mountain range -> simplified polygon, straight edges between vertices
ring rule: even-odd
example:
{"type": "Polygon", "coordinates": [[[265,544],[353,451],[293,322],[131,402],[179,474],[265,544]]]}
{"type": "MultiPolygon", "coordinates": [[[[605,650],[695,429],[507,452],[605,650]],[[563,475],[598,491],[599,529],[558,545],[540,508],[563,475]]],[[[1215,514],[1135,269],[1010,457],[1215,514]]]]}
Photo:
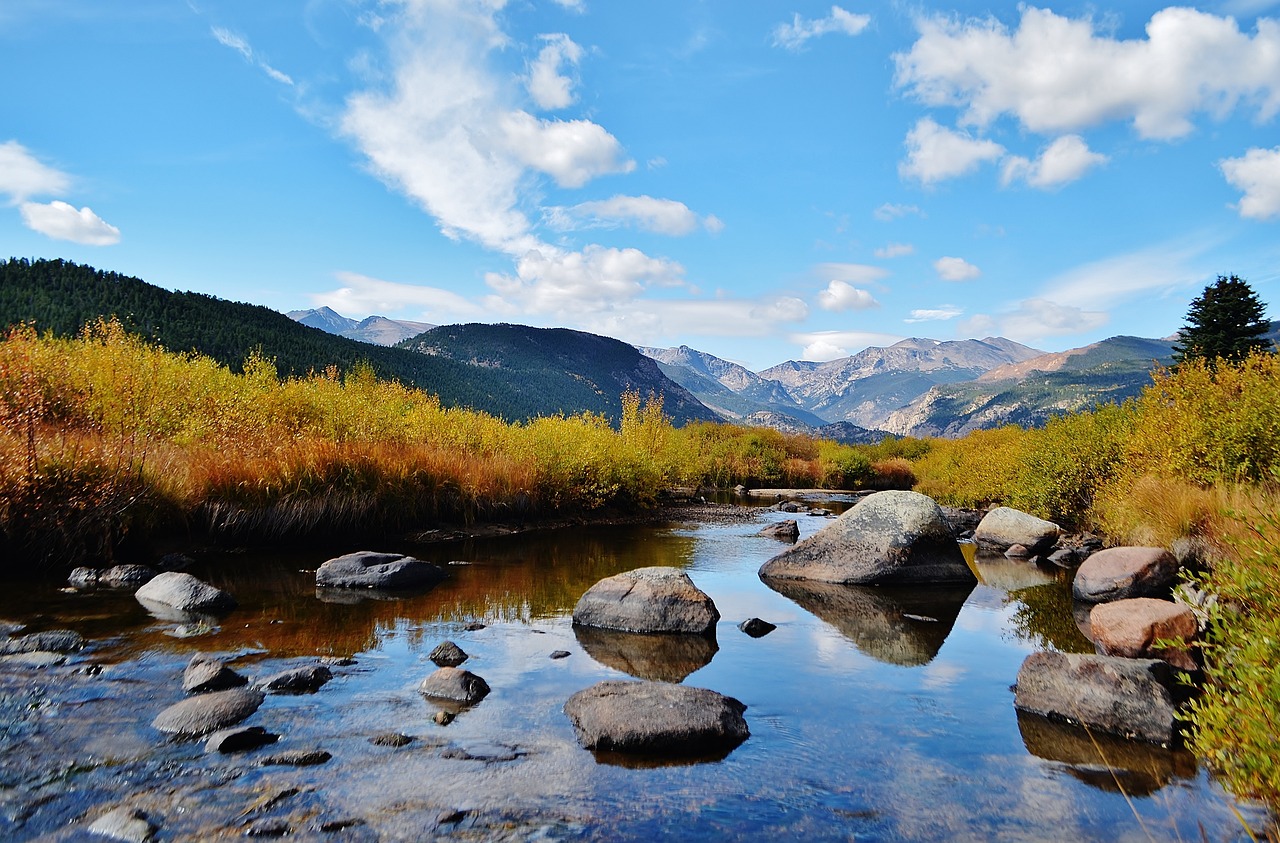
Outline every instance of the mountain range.
{"type": "Polygon", "coordinates": [[[325,306],[315,309],[289,311],[286,315],[299,323],[350,339],[382,346],[392,346],[437,326],[432,324],[406,320],[398,320],[376,315],[370,316],[362,320],[356,320],[339,314],[325,306]]]}

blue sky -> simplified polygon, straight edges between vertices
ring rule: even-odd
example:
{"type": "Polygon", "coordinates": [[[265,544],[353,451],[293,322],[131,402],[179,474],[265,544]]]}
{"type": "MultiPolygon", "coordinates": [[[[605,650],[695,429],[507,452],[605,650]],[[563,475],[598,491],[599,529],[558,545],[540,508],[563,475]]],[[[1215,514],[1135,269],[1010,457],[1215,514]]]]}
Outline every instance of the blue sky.
{"type": "Polygon", "coordinates": [[[350,317],[378,314],[438,323],[497,321],[579,328],[647,345],[687,344],[758,369],[789,359],[830,359],[912,335],[945,339],[999,335],[1055,351],[1118,334],[1165,336],[1181,326],[1190,300],[1220,273],[1245,276],[1266,302],[1280,297],[1280,1],[1238,0],[1182,8],[1143,2],[1033,4],[956,2],[819,3],[561,0],[319,0],[259,3],[228,0],[4,0],[0,7],[0,254],[64,258],[138,276],[155,284],[288,310],[327,305],[350,317]]]}

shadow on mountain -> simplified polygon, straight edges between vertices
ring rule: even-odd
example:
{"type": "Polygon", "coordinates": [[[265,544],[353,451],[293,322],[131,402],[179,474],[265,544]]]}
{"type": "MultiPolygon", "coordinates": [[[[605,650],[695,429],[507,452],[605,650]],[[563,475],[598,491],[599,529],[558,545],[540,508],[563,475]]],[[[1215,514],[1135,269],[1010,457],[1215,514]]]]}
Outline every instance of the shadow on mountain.
{"type": "Polygon", "coordinates": [[[644,680],[680,683],[692,673],[710,663],[719,648],[714,637],[686,634],[643,634],[579,626],[575,626],[574,631],[578,641],[589,656],[601,664],[644,680]]]}

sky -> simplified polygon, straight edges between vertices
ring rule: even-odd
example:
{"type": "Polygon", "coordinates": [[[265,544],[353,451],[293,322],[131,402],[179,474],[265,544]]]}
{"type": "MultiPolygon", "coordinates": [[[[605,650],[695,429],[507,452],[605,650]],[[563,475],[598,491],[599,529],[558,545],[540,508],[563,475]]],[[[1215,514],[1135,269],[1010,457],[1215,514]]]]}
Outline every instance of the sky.
{"type": "Polygon", "coordinates": [[[1243,276],[1280,319],[1280,0],[1209,0],[1196,7],[1113,0],[1056,3],[910,2],[503,0],[2,0],[0,29],[0,256],[69,259],[173,288],[290,310],[327,306],[351,318],[375,314],[434,323],[502,322],[581,329],[648,346],[688,345],[758,370],[789,359],[829,360],[912,336],[942,340],[1002,336],[1052,352],[1119,334],[1165,337],[1183,325],[1189,302],[1220,274],[1243,276]]]}

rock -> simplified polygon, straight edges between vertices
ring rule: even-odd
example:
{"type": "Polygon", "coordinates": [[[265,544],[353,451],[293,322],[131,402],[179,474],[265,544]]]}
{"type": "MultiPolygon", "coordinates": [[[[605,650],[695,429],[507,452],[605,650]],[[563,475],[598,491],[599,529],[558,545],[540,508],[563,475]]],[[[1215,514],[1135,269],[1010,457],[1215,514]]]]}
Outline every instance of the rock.
{"type": "Polygon", "coordinates": [[[18,634],[24,631],[27,627],[26,623],[4,620],[0,620],[0,638],[7,638],[18,634]]]}
{"type": "Polygon", "coordinates": [[[153,838],[158,829],[146,813],[138,809],[126,806],[122,806],[113,809],[100,817],[89,826],[88,831],[92,834],[130,843],[145,843],[153,838]]]}
{"type": "Polygon", "coordinates": [[[646,633],[685,633],[714,636],[715,625],[720,616],[711,598],[696,587],[684,571],[668,567],[647,567],[626,572],[598,581],[580,598],[573,611],[573,625],[646,633]]]}
{"type": "Polygon", "coordinates": [[[1191,608],[1182,604],[1150,598],[1131,598],[1095,605],[1090,614],[1090,627],[1094,642],[1102,654],[1127,658],[1162,659],[1181,669],[1194,670],[1198,668],[1186,645],[1163,648],[1154,646],[1157,640],[1179,641],[1185,644],[1193,640],[1198,632],[1197,620],[1191,608]]]}
{"type": "Polygon", "coordinates": [[[976,578],[966,562],[947,521],[937,504],[929,497],[915,492],[883,491],[868,496],[819,532],[766,562],[758,572],[762,579],[796,579],[851,584],[976,583],[976,578]]]}
{"type": "Polygon", "coordinates": [[[332,757],[331,753],[322,749],[315,748],[306,750],[300,749],[287,750],[267,756],[260,761],[262,766],[314,766],[328,762],[332,757]]]}
{"type": "Polygon", "coordinates": [[[1073,583],[1073,594],[1076,599],[1093,603],[1098,603],[1137,597],[1161,597],[1169,594],[1177,574],[1177,561],[1171,553],[1161,548],[1149,547],[1116,547],[1099,551],[1085,560],[1077,571],[1073,583]]]}
{"type": "Polygon", "coordinates": [[[441,667],[423,680],[418,689],[424,696],[469,704],[477,703],[489,693],[490,688],[482,678],[468,671],[453,667],[441,667]]]}
{"type": "Polygon", "coordinates": [[[81,634],[71,630],[48,630],[0,640],[0,655],[6,655],[22,653],[48,652],[66,654],[82,650],[85,643],[81,634]]]}
{"type": "Polygon", "coordinates": [[[456,716],[453,712],[444,709],[436,711],[436,712],[433,716],[433,722],[441,726],[446,726],[452,722],[456,716]]]}
{"type": "Polygon", "coordinates": [[[1181,567],[1199,570],[1211,567],[1215,560],[1221,557],[1222,553],[1207,537],[1197,535],[1180,537],[1172,542],[1171,551],[1181,567]]]}
{"type": "Polygon", "coordinates": [[[249,837],[283,837],[289,834],[293,828],[285,818],[264,817],[254,820],[245,827],[244,836],[249,837]]]}
{"type": "Polygon", "coordinates": [[[971,536],[984,515],[976,509],[945,506],[940,506],[942,511],[957,538],[967,534],[971,536]]]}
{"type": "Polygon", "coordinates": [[[835,515],[831,510],[818,507],[813,507],[808,510],[806,514],[812,517],[831,517],[835,515]]]}
{"type": "Polygon", "coordinates": [[[63,654],[53,652],[37,650],[0,656],[0,663],[8,667],[17,667],[35,669],[41,669],[61,665],[67,662],[67,657],[63,654]]]}
{"type": "Polygon", "coordinates": [[[173,552],[162,555],[157,562],[158,568],[163,571],[190,571],[196,564],[196,560],[192,557],[183,553],[173,552]]]}
{"type": "Polygon", "coordinates": [[[372,737],[369,742],[374,745],[386,747],[399,748],[407,745],[413,741],[413,737],[399,733],[382,733],[372,737]]]}
{"type": "Polygon", "coordinates": [[[800,532],[798,522],[792,518],[783,521],[768,525],[761,529],[756,535],[793,543],[798,540],[800,532]]]}
{"type": "Polygon", "coordinates": [[[78,589],[90,589],[94,588],[98,585],[100,575],[97,569],[86,567],[78,567],[72,570],[68,578],[68,584],[72,587],[78,589]]]}
{"type": "Polygon", "coordinates": [[[1061,528],[1056,524],[1009,507],[997,507],[986,514],[976,528],[974,534],[975,539],[980,548],[1002,552],[1014,544],[1022,544],[1031,555],[1046,550],[1054,544],[1061,534],[1061,528]]]}
{"type": "Polygon", "coordinates": [[[1015,708],[1124,737],[1167,745],[1175,740],[1177,732],[1173,690],[1176,682],[1172,668],[1165,661],[1129,659],[1093,655],[1046,652],[1033,653],[1024,660],[1017,677],[1015,708]]]}
{"type": "Polygon", "coordinates": [[[206,752],[228,754],[247,751],[275,743],[279,740],[279,735],[267,732],[263,727],[255,726],[248,727],[236,727],[220,730],[210,734],[205,743],[206,752]]]}
{"type": "Polygon", "coordinates": [[[220,659],[206,654],[197,653],[193,655],[184,671],[183,680],[183,690],[188,693],[200,694],[242,686],[249,682],[246,678],[225,665],[220,659]]]}
{"type": "Polygon", "coordinates": [[[319,663],[327,666],[338,667],[354,666],[359,663],[355,658],[347,656],[324,656],[319,658],[319,663]]]}
{"type": "Polygon", "coordinates": [[[740,623],[738,628],[743,632],[753,638],[760,638],[776,629],[776,625],[754,617],[746,620],[740,623]]]}
{"type": "Polygon", "coordinates": [[[563,708],[573,725],[580,745],[588,749],[634,753],[664,753],[687,755],[734,748],[749,736],[748,726],[743,716],[746,706],[737,700],[706,689],[654,682],[605,681],[571,695],[563,708]]]}
{"type": "Polygon", "coordinates": [[[464,631],[479,631],[487,628],[486,624],[479,622],[471,622],[463,627],[464,631]]]}
{"type": "Polygon", "coordinates": [[[432,662],[441,667],[455,667],[465,662],[470,657],[459,647],[454,642],[446,640],[435,647],[428,656],[432,662]]]}
{"type": "Polygon", "coordinates": [[[709,664],[718,649],[715,637],[684,633],[644,634],[575,625],[574,634],[585,652],[598,663],[641,679],[677,683],[681,682],[693,672],[709,664]]]}
{"type": "Polygon", "coordinates": [[[1028,558],[1033,555],[1026,546],[1019,543],[1008,546],[1004,553],[1004,557],[1012,559],[1023,559],[1028,558]]]}
{"type": "Polygon", "coordinates": [[[431,586],[445,578],[445,571],[430,563],[401,554],[381,553],[362,551],[331,559],[322,564],[316,572],[316,583],[317,587],[382,589],[393,590],[431,586]]]}
{"type": "Polygon", "coordinates": [[[280,672],[260,680],[256,683],[256,687],[271,693],[313,693],[333,678],[333,674],[327,666],[320,664],[314,664],[280,672]]]}
{"type": "Polygon", "coordinates": [[[1076,566],[1081,562],[1078,550],[1068,547],[1063,548],[1058,548],[1048,555],[1047,561],[1061,568],[1071,568],[1076,566]]]}
{"type": "Polygon", "coordinates": [[[147,583],[158,574],[155,570],[147,566],[134,564],[112,566],[104,571],[99,575],[99,584],[112,588],[137,588],[147,583]]]}
{"type": "Polygon", "coordinates": [[[135,596],[145,607],[152,603],[186,613],[220,613],[234,610],[238,604],[231,595],[183,572],[164,572],[153,578],[135,592],[135,596]]]}
{"type": "Polygon", "coordinates": [[[236,724],[253,714],[266,698],[262,692],[246,687],[209,693],[188,698],[165,709],[152,722],[153,727],[163,732],[184,736],[201,736],[236,724]]]}
{"type": "Polygon", "coordinates": [[[572,654],[568,651],[562,650],[555,650],[549,654],[549,659],[557,660],[569,657],[572,654]]]}
{"type": "Polygon", "coordinates": [[[778,510],[790,514],[795,514],[800,512],[801,508],[798,504],[791,502],[787,502],[778,505],[778,510]]]}

